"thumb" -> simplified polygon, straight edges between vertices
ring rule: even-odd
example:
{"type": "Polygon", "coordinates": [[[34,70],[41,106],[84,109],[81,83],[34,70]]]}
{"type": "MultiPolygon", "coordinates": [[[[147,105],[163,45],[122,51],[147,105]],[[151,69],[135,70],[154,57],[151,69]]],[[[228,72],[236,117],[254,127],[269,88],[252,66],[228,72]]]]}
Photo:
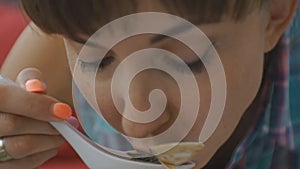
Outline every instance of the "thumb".
{"type": "Polygon", "coordinates": [[[17,77],[16,81],[20,86],[22,88],[29,92],[38,93],[46,93],[46,84],[42,76],[42,75],[41,71],[36,68],[26,68],[21,71],[17,77]]]}

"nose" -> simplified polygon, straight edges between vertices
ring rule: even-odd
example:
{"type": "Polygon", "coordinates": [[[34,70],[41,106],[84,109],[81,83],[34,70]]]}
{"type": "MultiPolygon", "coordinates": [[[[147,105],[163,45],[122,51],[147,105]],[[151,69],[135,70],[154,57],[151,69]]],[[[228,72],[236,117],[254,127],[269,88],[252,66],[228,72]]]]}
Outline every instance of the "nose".
{"type": "Polygon", "coordinates": [[[157,73],[157,72],[148,71],[136,76],[132,81],[129,90],[129,98],[124,98],[125,102],[124,107],[122,114],[122,120],[121,122],[124,134],[130,137],[139,138],[145,138],[151,136],[156,135],[166,130],[171,123],[172,115],[168,108],[167,102],[167,98],[160,95],[162,97],[152,97],[151,93],[154,95],[159,93],[158,91],[164,92],[164,85],[161,84],[157,78],[158,77],[153,75],[157,73]],[[149,121],[145,122],[142,118],[147,116],[149,121]],[[138,112],[134,112],[133,108],[139,111],[138,112]],[[161,107],[163,103],[165,106],[161,107]],[[156,112],[160,110],[162,112],[156,112]]]}

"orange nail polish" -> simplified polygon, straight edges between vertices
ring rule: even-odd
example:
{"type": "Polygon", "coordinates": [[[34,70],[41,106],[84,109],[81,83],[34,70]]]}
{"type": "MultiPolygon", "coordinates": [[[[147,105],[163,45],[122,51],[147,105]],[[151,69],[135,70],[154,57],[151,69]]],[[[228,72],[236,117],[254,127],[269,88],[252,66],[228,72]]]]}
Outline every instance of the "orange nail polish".
{"type": "Polygon", "coordinates": [[[31,79],[33,80],[28,80],[25,84],[26,91],[32,92],[35,93],[45,93],[45,87],[44,85],[40,80],[36,79],[31,79]]]}
{"type": "Polygon", "coordinates": [[[55,105],[54,103],[53,110],[53,114],[58,118],[59,118],[63,120],[65,120],[69,119],[72,115],[72,110],[70,106],[66,104],[62,103],[56,103],[55,105]]]}

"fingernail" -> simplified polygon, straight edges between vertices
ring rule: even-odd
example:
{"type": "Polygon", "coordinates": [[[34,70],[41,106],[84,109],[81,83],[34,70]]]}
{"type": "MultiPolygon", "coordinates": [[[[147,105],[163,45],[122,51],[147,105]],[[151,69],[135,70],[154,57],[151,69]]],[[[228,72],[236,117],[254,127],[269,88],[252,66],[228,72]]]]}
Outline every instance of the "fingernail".
{"type": "Polygon", "coordinates": [[[33,80],[28,80],[25,84],[26,91],[32,92],[35,93],[45,93],[45,86],[40,80],[36,79],[31,79],[33,80]]]}
{"type": "Polygon", "coordinates": [[[72,116],[67,120],[73,127],[78,128],[79,128],[79,124],[80,125],[78,120],[73,116],[72,116]]]}
{"type": "Polygon", "coordinates": [[[68,120],[72,115],[72,110],[70,106],[64,103],[55,103],[53,106],[53,113],[56,117],[61,119],[64,120],[68,120]]]}

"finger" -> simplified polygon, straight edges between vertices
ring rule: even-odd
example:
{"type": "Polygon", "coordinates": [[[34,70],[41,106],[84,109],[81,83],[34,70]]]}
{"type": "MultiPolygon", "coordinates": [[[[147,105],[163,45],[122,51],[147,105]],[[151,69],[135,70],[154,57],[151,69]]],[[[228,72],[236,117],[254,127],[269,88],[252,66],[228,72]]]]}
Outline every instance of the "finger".
{"type": "Polygon", "coordinates": [[[59,148],[65,141],[62,136],[57,136],[37,135],[23,135],[25,136],[20,136],[6,137],[4,138],[6,151],[7,151],[10,156],[14,159],[20,159],[34,154],[39,153],[53,149],[59,148]]]}
{"type": "MultiPolygon", "coordinates": [[[[29,92],[40,93],[46,93],[46,86],[42,77],[42,74],[38,69],[34,68],[26,68],[20,72],[17,78],[17,82],[27,91],[29,92]]],[[[68,122],[76,128],[80,127],[79,126],[79,123],[77,119],[74,117],[70,117],[68,120],[68,122]]]]}
{"type": "Polygon", "coordinates": [[[72,114],[72,109],[68,105],[60,103],[55,99],[49,96],[32,93],[26,91],[16,86],[8,85],[0,85],[0,111],[7,112],[39,120],[46,121],[56,121],[65,120],[70,118],[72,114]]]}
{"type": "Polygon", "coordinates": [[[8,113],[0,113],[0,137],[6,136],[4,137],[11,136],[29,134],[34,134],[53,135],[59,135],[59,133],[47,122],[36,120],[29,118],[17,115],[13,115],[8,113]]]}
{"type": "Polygon", "coordinates": [[[26,169],[32,169],[37,168],[50,159],[56,156],[58,152],[57,148],[52,150],[50,150],[36,154],[32,155],[22,159],[8,161],[6,162],[1,162],[0,164],[0,168],[3,169],[21,169],[19,168],[26,169]]]}
{"type": "Polygon", "coordinates": [[[46,84],[41,72],[37,69],[35,68],[25,68],[27,69],[23,69],[18,75],[16,81],[22,88],[30,92],[39,93],[46,93],[46,84]]]}

